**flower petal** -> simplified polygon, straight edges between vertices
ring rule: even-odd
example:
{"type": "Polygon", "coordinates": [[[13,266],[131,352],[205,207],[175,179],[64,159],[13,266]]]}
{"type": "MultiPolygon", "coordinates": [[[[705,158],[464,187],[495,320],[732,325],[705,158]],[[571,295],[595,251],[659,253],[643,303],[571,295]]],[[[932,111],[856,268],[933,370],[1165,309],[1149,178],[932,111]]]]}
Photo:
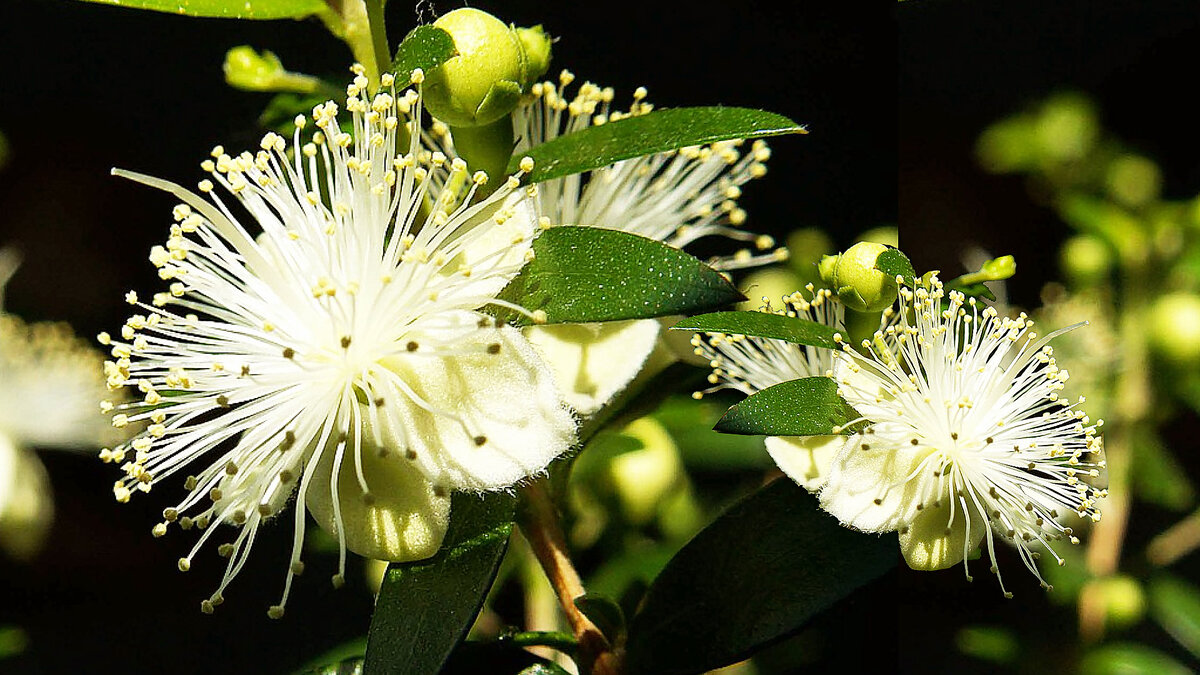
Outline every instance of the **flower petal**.
{"type": "MultiPolygon", "coordinates": [[[[538,218],[533,200],[527,199],[525,189],[518,189],[509,194],[501,203],[488,207],[472,218],[477,224],[465,228],[459,236],[461,263],[472,268],[481,267],[487,268],[509,266],[519,268],[530,251],[537,231],[538,218]]],[[[464,292],[486,296],[496,296],[514,275],[474,275],[471,281],[461,286],[464,292]]],[[[457,266],[448,266],[448,270],[457,269],[457,266]]]]}
{"type": "Polygon", "coordinates": [[[979,545],[985,534],[986,522],[971,505],[965,515],[961,503],[954,503],[946,498],[940,505],[925,508],[899,536],[901,550],[907,563],[912,569],[930,571],[948,568],[962,561],[968,553],[979,545]]]}
{"type": "Polygon", "coordinates": [[[847,444],[848,440],[844,435],[823,435],[822,436],[786,437],[767,437],[764,442],[771,457],[785,474],[798,484],[811,491],[817,491],[825,484],[833,461],[839,451],[847,444]]]}
{"type": "Polygon", "coordinates": [[[0,433],[0,546],[13,557],[22,560],[29,560],[40,550],[53,518],[54,509],[49,478],[44,466],[34,452],[16,446],[9,438],[0,433]]]}
{"type": "Polygon", "coordinates": [[[371,497],[366,499],[357,478],[354,459],[348,452],[342,460],[338,477],[338,513],[334,508],[331,485],[335,453],[331,448],[323,452],[308,487],[305,502],[310,513],[322,528],[336,537],[339,525],[343,528],[347,549],[365,557],[397,562],[425,559],[436,553],[447,531],[450,512],[450,496],[442,490],[436,490],[418,468],[400,454],[391,451],[381,458],[379,448],[368,442],[362,449],[362,468],[371,497]]]}
{"type": "Polygon", "coordinates": [[[902,522],[908,521],[916,511],[917,500],[917,481],[906,480],[933,449],[863,450],[863,435],[856,435],[842,449],[831,464],[828,481],[819,495],[822,508],[839,518],[843,524],[868,532],[883,532],[896,530],[902,522]]]}
{"type": "Polygon", "coordinates": [[[426,355],[395,359],[388,364],[426,405],[422,405],[400,396],[396,408],[385,415],[385,437],[408,456],[437,485],[451,489],[492,490],[505,488],[539,472],[575,443],[575,421],[561,398],[549,370],[518,330],[508,326],[478,332],[476,336],[459,344],[461,349],[477,348],[477,352],[450,356],[426,355]]]}
{"type": "Polygon", "coordinates": [[[568,403],[582,416],[593,414],[629,385],[642,369],[658,345],[661,326],[657,320],[644,319],[598,323],[531,326],[523,330],[525,337],[536,347],[551,370],[568,403]]]}

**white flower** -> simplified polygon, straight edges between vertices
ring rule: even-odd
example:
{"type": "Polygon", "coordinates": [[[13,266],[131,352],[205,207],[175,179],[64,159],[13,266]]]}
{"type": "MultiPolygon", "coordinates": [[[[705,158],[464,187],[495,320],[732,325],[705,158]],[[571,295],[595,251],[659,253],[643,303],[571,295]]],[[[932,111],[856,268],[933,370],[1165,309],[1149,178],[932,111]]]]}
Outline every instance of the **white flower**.
{"type": "Polygon", "coordinates": [[[869,425],[838,453],[820,495],[820,504],[845,524],[869,532],[899,531],[903,555],[913,569],[942,569],[962,561],[985,539],[992,572],[998,574],[994,542],[1000,538],[1014,544],[1026,566],[1045,585],[1035,563],[1043,550],[1063,563],[1050,544],[1062,538],[1077,543],[1072,527],[1062,522],[1072,510],[1079,519],[1100,520],[1095,501],[1107,492],[1094,486],[1105,464],[1095,424],[1075,404],[1059,398],[1069,373],[1057,367],[1048,341],[1069,328],[1038,339],[1027,316],[1006,318],[955,291],[947,295],[935,277],[928,288],[901,289],[898,311],[886,310],[887,325],[857,349],[845,344],[840,354],[839,391],[869,425]]]}
{"type": "MultiPolygon", "coordinates": [[[[733,389],[746,394],[753,394],[782,382],[809,377],[830,377],[834,375],[837,364],[832,350],[800,345],[782,340],[740,335],[710,333],[703,337],[696,335],[691,340],[696,355],[705,358],[713,369],[708,381],[714,386],[703,392],[696,392],[697,397],[723,389],[733,389]]],[[[837,434],[799,437],[769,436],[765,441],[768,452],[782,471],[799,484],[814,492],[823,485],[833,458],[846,442],[846,437],[837,434]]],[[[799,291],[783,298],[783,307],[775,311],[768,303],[759,310],[800,318],[844,330],[844,309],[830,290],[815,289],[811,284],[806,287],[808,297],[799,291]]]]}
{"type": "MultiPolygon", "coordinates": [[[[743,154],[739,139],[627,160],[587,173],[541,182],[536,198],[540,214],[554,225],[592,226],[626,231],[682,248],[704,237],[717,236],[751,244],[756,252],[744,248],[733,254],[712,258],[708,264],[722,270],[752,267],[786,259],[786,249],[775,249],[773,238],[739,230],[747,215],[737,204],[743,183],[765,175],[770,152],[764,141],[755,141],[743,154]]],[[[525,334],[545,357],[572,406],[582,415],[591,415],[631,384],[639,374],[645,379],[676,359],[658,320],[640,320],[578,326],[535,326],[525,329],[525,334]]],[[[651,112],[644,87],[636,90],[629,112],[609,110],[615,91],[585,82],[572,94],[566,93],[575,76],[564,70],[557,84],[547,81],[532,85],[533,102],[512,113],[517,155],[530,148],[585,128],[651,112]]],[[[429,140],[453,156],[453,143],[445,124],[434,123],[429,140]]]]}
{"type": "Polygon", "coordinates": [[[15,316],[3,313],[3,293],[5,285],[17,268],[17,256],[9,250],[0,248],[0,545],[17,557],[28,558],[38,550],[52,520],[53,506],[48,475],[32,447],[74,449],[97,446],[114,436],[114,431],[95,412],[95,401],[104,393],[104,383],[98,373],[102,356],[73,334],[67,325],[59,323],[27,323],[15,316]]]}
{"type": "MultiPolygon", "coordinates": [[[[195,465],[196,473],[183,479],[187,494],[153,530],[160,536],[173,524],[203,531],[197,544],[178,564],[183,571],[213,535],[234,537],[217,551],[230,559],[217,592],[201,606],[210,612],[245,561],[260,525],[280,513],[293,494],[341,544],[336,586],[344,579],[345,551],[395,561],[421,559],[435,553],[447,529],[450,490],[501,490],[541,471],[574,442],[574,422],[539,357],[519,332],[484,313],[494,306],[530,313],[494,298],[526,261],[538,222],[516,176],[479,204],[472,200],[486,175],[467,176],[465,165],[419,145],[420,105],[416,92],[395,93],[391,76],[384,76],[384,91],[368,99],[365,79],[358,70],[347,99],[353,133],[342,132],[333,102],[316,107],[313,142],[301,143],[302,116],[291,144],[273,133],[264,136],[259,153],[230,156],[218,147],[202,166],[213,178],[199,183],[206,199],[167,181],[125,172],[117,173],[180,197],[168,243],[149,255],[170,287],[145,305],[131,292],[127,299],[145,311],[126,322],[119,339],[102,334],[115,359],[106,365],[110,387],[136,387],[143,400],[114,408],[113,425],[146,422],[146,431],[106,455],[126,472],[113,489],[120,502],[195,465]],[[249,229],[235,212],[247,212],[255,227],[249,229]],[[470,186],[462,190],[438,190],[439,185],[470,186]]],[[[268,614],[281,617],[294,575],[302,572],[303,510],[295,509],[294,542],[282,598],[268,614]]]]}

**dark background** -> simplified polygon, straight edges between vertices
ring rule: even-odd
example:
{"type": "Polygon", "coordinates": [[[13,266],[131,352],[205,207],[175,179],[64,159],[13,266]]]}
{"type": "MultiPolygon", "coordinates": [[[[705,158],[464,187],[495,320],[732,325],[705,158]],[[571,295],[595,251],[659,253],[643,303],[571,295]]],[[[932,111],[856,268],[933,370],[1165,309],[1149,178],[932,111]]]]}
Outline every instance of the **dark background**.
{"type": "MultiPolygon", "coordinates": [[[[268,97],[231,90],[224,83],[220,66],[226,49],[243,43],[273,50],[290,69],[319,73],[343,83],[351,56],[317,21],[257,23],[191,19],[60,0],[0,1],[0,127],[12,143],[12,162],[0,172],[0,243],[19,245],[27,259],[8,291],[8,309],[28,319],[69,319],[83,336],[119,327],[128,314],[121,296],[132,287],[145,294],[160,289],[147,252],[166,237],[173,199],[109,175],[110,166],[125,167],[190,185],[201,177],[198,165],[216,142],[232,150],[257,147],[255,119],[268,97]]],[[[541,24],[562,40],[555,45],[551,74],[567,66],[581,78],[616,87],[620,103],[640,84],[658,106],[729,104],[766,108],[809,125],[809,136],[776,139],[768,176],[745,188],[751,227],[780,235],[801,226],[823,227],[844,245],[859,231],[896,221],[896,31],[890,2],[848,7],[840,3],[550,2],[473,2],[517,25],[541,24]]],[[[281,588],[291,527],[264,527],[254,553],[214,617],[200,614],[197,604],[215,588],[224,560],[203,555],[186,576],[174,564],[195,541],[186,535],[149,536],[164,506],[179,493],[168,485],[121,506],[110,497],[115,471],[91,457],[45,452],[59,509],[46,552],[29,566],[0,560],[0,623],[24,626],[32,641],[25,657],[0,664],[6,672],[283,673],[367,629],[371,601],[356,567],[350,568],[348,587],[335,593],[327,584],[335,560],[311,560],[309,574],[299,579],[284,620],[275,623],[264,616],[281,588]]],[[[882,650],[860,651],[856,627],[894,609],[892,578],[868,588],[801,642],[810,658],[830,665],[877,656],[895,663],[894,624],[886,620],[882,650]]],[[[414,3],[392,0],[388,11],[393,44],[415,23],[414,3]]],[[[434,7],[443,13],[463,4],[439,0],[434,7]]]]}

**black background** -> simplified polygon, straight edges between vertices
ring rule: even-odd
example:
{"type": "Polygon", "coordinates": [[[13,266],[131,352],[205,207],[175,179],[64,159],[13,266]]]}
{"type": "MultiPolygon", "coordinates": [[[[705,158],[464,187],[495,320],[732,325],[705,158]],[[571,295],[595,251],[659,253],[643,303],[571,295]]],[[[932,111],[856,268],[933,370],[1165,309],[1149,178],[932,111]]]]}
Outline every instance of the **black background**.
{"type": "MultiPolygon", "coordinates": [[[[620,1],[600,3],[486,2],[473,3],[519,25],[542,23],[558,41],[551,71],[567,66],[581,78],[617,87],[619,101],[640,84],[658,106],[722,104],[762,107],[809,125],[809,136],[776,139],[768,176],[744,189],[751,228],[780,235],[801,226],[823,227],[843,246],[860,230],[900,222],[902,245],[920,268],[958,272],[959,254],[968,241],[1017,256],[1023,270],[1013,287],[1016,301],[1031,305],[1041,284],[1055,276],[1053,249],[1066,232],[1049,211],[1030,203],[1020,179],[989,177],[975,168],[970,151],[983,126],[1067,85],[1097,95],[1109,127],[1163,164],[1168,194],[1187,197],[1200,191],[1193,89],[1200,21],[1192,3],[973,1],[723,3],[620,1]]],[[[0,243],[20,245],[28,261],[9,287],[8,309],[30,319],[68,319],[85,335],[118,327],[125,317],[124,290],[154,291],[159,284],[145,256],[167,234],[171,199],[107,175],[115,165],[191,184],[211,145],[255,148],[254,120],[267,97],[230,90],[219,68],[226,49],[243,43],[274,50],[291,69],[342,76],[350,53],[315,21],[251,23],[191,19],[57,0],[0,4],[0,126],[13,146],[12,162],[0,172],[0,243]]],[[[284,621],[270,622],[264,614],[282,584],[290,527],[267,528],[217,616],[202,616],[197,603],[216,586],[223,560],[203,556],[186,576],[173,563],[194,541],[187,536],[149,537],[171,489],[120,506],[111,500],[112,469],[89,457],[46,452],[60,512],[47,550],[29,567],[0,560],[0,625],[18,623],[31,633],[30,653],[0,666],[2,672],[286,672],[323,650],[366,631],[371,600],[353,568],[346,590],[327,587],[334,561],[299,580],[284,621]]],[[[811,672],[850,672],[872,663],[882,672],[958,672],[980,666],[957,657],[952,638],[961,622],[1012,626],[1033,645],[1024,672],[1049,672],[1071,655],[1074,631],[1072,611],[1052,606],[1009,550],[1001,552],[1015,600],[1005,601],[986,573],[968,585],[958,570],[931,574],[899,569],[861,591],[795,644],[813,661],[811,672]]],[[[412,4],[391,0],[389,14],[393,43],[416,21],[412,4]]],[[[1162,635],[1148,633],[1137,637],[1168,647],[1162,635]]],[[[435,2],[442,13],[460,4],[435,2]]]]}

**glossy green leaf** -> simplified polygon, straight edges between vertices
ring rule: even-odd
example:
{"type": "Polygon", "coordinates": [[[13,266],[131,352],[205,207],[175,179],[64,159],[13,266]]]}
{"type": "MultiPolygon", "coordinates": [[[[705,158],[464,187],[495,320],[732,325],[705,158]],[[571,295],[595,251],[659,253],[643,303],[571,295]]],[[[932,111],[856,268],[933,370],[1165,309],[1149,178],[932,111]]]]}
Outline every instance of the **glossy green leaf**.
{"type": "Polygon", "coordinates": [[[84,0],[82,1],[138,9],[142,9],[196,17],[263,20],[276,19],[298,19],[329,10],[328,5],[322,0],[84,0]]]}
{"type": "Polygon", "coordinates": [[[428,560],[389,564],[377,601],[368,636],[364,673],[370,675],[395,672],[396,664],[404,664],[404,672],[413,675],[434,675],[465,636],[475,619],[498,569],[512,531],[516,501],[515,496],[504,493],[490,493],[481,499],[473,494],[455,493],[452,503],[450,528],[439,552],[428,560]]]}
{"type": "Polygon", "coordinates": [[[574,599],[575,606],[594,623],[610,644],[620,644],[625,629],[625,616],[619,605],[611,599],[593,593],[589,593],[574,599]]]}
{"type": "Polygon", "coordinates": [[[749,139],[787,134],[806,133],[804,127],[781,115],[753,109],[730,107],[696,107],[661,110],[588,128],[562,136],[513,157],[509,167],[510,174],[518,171],[521,158],[528,156],[534,159],[535,165],[527,180],[534,183],[601,168],[622,160],[726,140],[749,139]]]}
{"type": "Polygon", "coordinates": [[[683,330],[695,332],[737,334],[779,339],[799,344],[828,348],[836,348],[834,336],[838,331],[829,326],[800,318],[759,311],[728,311],[707,314],[687,318],[672,326],[671,330],[683,330]]]}
{"type": "Polygon", "coordinates": [[[458,54],[453,38],[446,31],[431,25],[421,25],[411,30],[399,45],[390,69],[397,77],[396,85],[398,89],[408,85],[412,71],[419,68],[427,72],[458,54]]]}
{"type": "Polygon", "coordinates": [[[631,620],[627,650],[627,675],[681,675],[699,673],[740,661],[759,649],[799,630],[810,618],[894,566],[899,556],[896,535],[867,535],[842,527],[836,519],[820,510],[814,497],[788,479],[779,479],[733,506],[693,539],[671,561],[650,587],[640,612],[631,620]]]}
{"type": "MultiPolygon", "coordinates": [[[[729,409],[714,428],[722,433],[780,436],[826,435],[835,433],[832,429],[859,418],[859,414],[837,394],[837,383],[827,377],[812,377],[784,382],[755,393],[729,409]]],[[[849,428],[838,433],[850,433],[849,428]]]]}
{"type": "MultiPolygon", "coordinates": [[[[591,227],[558,226],[545,231],[532,243],[535,256],[500,294],[500,298],[522,306],[531,311],[543,310],[549,323],[590,322],[644,318],[701,312],[743,300],[742,294],[719,273],[690,255],[660,242],[627,232],[591,227]]],[[[513,318],[520,324],[529,324],[527,317],[503,311],[500,318],[513,318]]]]}
{"type": "Polygon", "coordinates": [[[532,665],[521,671],[518,675],[569,675],[570,672],[553,663],[548,662],[546,663],[532,665]]]}
{"type": "Polygon", "coordinates": [[[1158,623],[1196,658],[1200,660],[1200,589],[1182,580],[1169,577],[1163,577],[1154,580],[1150,585],[1149,591],[1152,615],[1158,623]]]}
{"type": "Polygon", "coordinates": [[[896,248],[891,248],[879,254],[875,267],[892,278],[899,276],[903,277],[907,286],[911,287],[915,285],[916,274],[911,262],[903,252],[896,248]]]}
{"type": "Polygon", "coordinates": [[[1116,643],[1103,646],[1089,653],[1081,660],[1078,672],[1090,675],[1194,675],[1192,670],[1164,653],[1145,645],[1133,643],[1116,643]]]}

